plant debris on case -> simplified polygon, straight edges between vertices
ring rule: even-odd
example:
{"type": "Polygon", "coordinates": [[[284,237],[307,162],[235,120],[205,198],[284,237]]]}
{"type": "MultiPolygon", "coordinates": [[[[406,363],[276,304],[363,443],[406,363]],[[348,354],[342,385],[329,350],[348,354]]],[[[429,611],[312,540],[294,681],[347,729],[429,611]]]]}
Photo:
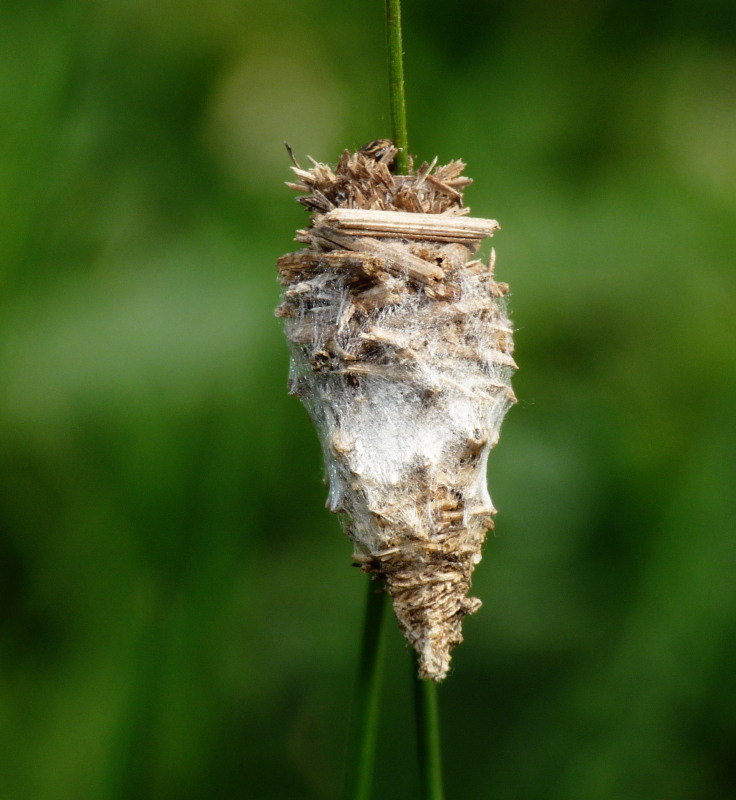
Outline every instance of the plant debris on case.
{"type": "Polygon", "coordinates": [[[329,482],[328,509],[341,514],[345,530],[355,545],[354,559],[362,569],[383,579],[401,629],[419,656],[420,676],[438,681],[448,674],[451,648],[462,640],[462,619],[482,604],[468,595],[472,574],[495,513],[485,482],[489,451],[497,442],[502,418],[515,399],[509,383],[514,369],[512,331],[504,306],[508,285],[494,281],[494,253],[487,265],[473,258],[482,241],[500,228],[495,221],[468,217],[461,192],[471,181],[462,175],[465,163],[411,165],[406,176],[391,173],[396,151],[389,140],[377,140],[355,152],[344,151],[335,169],[312,160],[310,169],[293,166],[298,182],[287,184],[303,194],[298,199],[311,213],[311,224],[295,237],[305,248],[278,259],[283,294],[276,315],[283,318],[291,352],[290,391],[304,402],[320,435],[329,482]]]}

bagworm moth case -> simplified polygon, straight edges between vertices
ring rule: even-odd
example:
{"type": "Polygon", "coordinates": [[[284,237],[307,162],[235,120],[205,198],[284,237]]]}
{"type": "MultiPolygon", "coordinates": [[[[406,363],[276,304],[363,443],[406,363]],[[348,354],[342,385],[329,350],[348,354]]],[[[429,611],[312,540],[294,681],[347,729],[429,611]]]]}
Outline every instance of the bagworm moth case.
{"type": "Polygon", "coordinates": [[[383,579],[405,638],[418,651],[421,677],[442,680],[448,672],[451,648],[462,640],[461,621],[481,605],[468,595],[471,576],[495,513],[485,480],[489,451],[497,442],[502,419],[515,398],[509,385],[514,365],[511,326],[505,311],[506,285],[494,281],[494,255],[487,264],[473,258],[482,240],[500,229],[496,221],[467,217],[461,191],[471,180],[460,175],[465,166],[460,160],[441,166],[426,163],[405,175],[394,175],[390,169],[396,150],[384,139],[353,153],[345,151],[335,169],[313,161],[310,169],[293,168],[299,181],[288,185],[305,194],[298,200],[311,211],[311,225],[296,236],[306,247],[277,261],[283,292],[277,315],[283,318],[291,352],[290,391],[304,402],[320,435],[329,483],[328,508],[342,515],[345,530],[354,543],[354,559],[364,570],[383,579]]]}

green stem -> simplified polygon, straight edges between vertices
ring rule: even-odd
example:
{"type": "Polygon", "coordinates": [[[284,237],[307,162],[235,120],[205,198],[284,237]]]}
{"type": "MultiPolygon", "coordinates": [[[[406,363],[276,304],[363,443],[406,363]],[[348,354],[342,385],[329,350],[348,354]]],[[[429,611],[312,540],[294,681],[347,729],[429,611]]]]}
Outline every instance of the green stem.
{"type": "MultiPolygon", "coordinates": [[[[347,777],[344,796],[346,800],[370,800],[376,748],[385,645],[385,624],[386,592],[368,580],[361,658],[357,677],[353,715],[353,727],[347,777]]],[[[398,173],[406,173],[408,169],[408,142],[404,85],[400,0],[385,0],[387,27],[390,101],[393,141],[398,150],[396,165],[398,173]]]]}
{"type": "Polygon", "coordinates": [[[361,658],[357,678],[353,711],[352,733],[344,798],[347,800],[369,800],[370,796],[375,758],[385,645],[385,619],[386,594],[382,587],[368,579],[361,658]]]}
{"type": "MultiPolygon", "coordinates": [[[[435,682],[418,678],[418,662],[412,659],[415,693],[415,712],[420,771],[422,786],[422,797],[426,800],[444,800],[442,777],[437,686],[435,682]]],[[[393,141],[399,152],[396,161],[397,172],[404,175],[408,170],[408,141],[404,79],[400,0],[385,0],[386,13],[389,63],[389,83],[393,141]]]]}
{"type": "Polygon", "coordinates": [[[439,714],[437,694],[437,684],[431,680],[424,680],[418,677],[418,660],[413,658],[412,664],[414,677],[415,699],[415,714],[421,787],[421,796],[423,800],[444,800],[440,738],[439,714]]]}
{"type": "Polygon", "coordinates": [[[404,84],[403,56],[400,0],[385,0],[388,45],[390,102],[392,125],[392,137],[395,145],[398,149],[396,164],[397,172],[404,175],[408,169],[408,141],[404,84]]]}

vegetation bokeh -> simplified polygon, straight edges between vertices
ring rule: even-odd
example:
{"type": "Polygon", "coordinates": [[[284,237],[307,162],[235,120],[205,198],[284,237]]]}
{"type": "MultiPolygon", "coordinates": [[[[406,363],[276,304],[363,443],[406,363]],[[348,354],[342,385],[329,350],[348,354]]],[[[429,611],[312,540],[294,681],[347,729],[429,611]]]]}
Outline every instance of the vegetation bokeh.
{"type": "MultiPolygon", "coordinates": [[[[0,28],[0,647],[0,797],[10,800],[326,799],[339,797],[365,587],[337,521],[325,511],[319,448],[303,408],[286,394],[287,351],[273,309],[279,297],[274,265],[307,217],[288,189],[287,140],[299,156],[335,161],[341,150],[390,133],[381,0],[172,3],[149,0],[6,0],[0,28]]],[[[451,675],[440,691],[448,798],[510,800],[708,800],[736,795],[736,499],[736,5],[724,0],[524,2],[404,0],[409,142],[420,159],[463,157],[475,182],[466,196],[474,214],[499,219],[497,275],[511,284],[518,357],[517,397],[491,461],[489,484],[499,515],[473,586],[485,605],[468,623],[451,675]]],[[[417,786],[408,657],[392,625],[375,797],[414,798],[417,786]]]]}

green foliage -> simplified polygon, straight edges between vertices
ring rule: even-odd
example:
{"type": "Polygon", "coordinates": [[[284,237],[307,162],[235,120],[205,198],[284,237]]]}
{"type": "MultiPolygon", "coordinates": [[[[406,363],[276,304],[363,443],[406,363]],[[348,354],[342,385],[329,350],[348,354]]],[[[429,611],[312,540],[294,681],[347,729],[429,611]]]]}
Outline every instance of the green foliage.
{"type": "MultiPolygon", "coordinates": [[[[336,798],[340,791],[364,584],[349,566],[350,547],[323,506],[319,449],[302,408],[285,394],[286,350],[272,310],[278,295],[273,265],[306,217],[281,183],[289,178],[284,142],[323,161],[388,133],[383,4],[369,3],[102,3],[6,3],[0,40],[0,505],[0,794],[12,800],[201,800],[213,798],[336,798]]],[[[405,1],[403,9],[410,147],[421,158],[463,158],[476,182],[466,195],[475,215],[499,218],[498,274],[512,285],[520,370],[515,386],[519,399],[491,461],[491,489],[500,513],[473,588],[485,605],[468,623],[440,698],[447,798],[694,800],[731,796],[736,735],[734,497],[736,158],[734,148],[735,8],[727,3],[447,4],[405,1]]],[[[418,787],[403,645],[391,629],[375,797],[406,798],[418,787]]]]}

